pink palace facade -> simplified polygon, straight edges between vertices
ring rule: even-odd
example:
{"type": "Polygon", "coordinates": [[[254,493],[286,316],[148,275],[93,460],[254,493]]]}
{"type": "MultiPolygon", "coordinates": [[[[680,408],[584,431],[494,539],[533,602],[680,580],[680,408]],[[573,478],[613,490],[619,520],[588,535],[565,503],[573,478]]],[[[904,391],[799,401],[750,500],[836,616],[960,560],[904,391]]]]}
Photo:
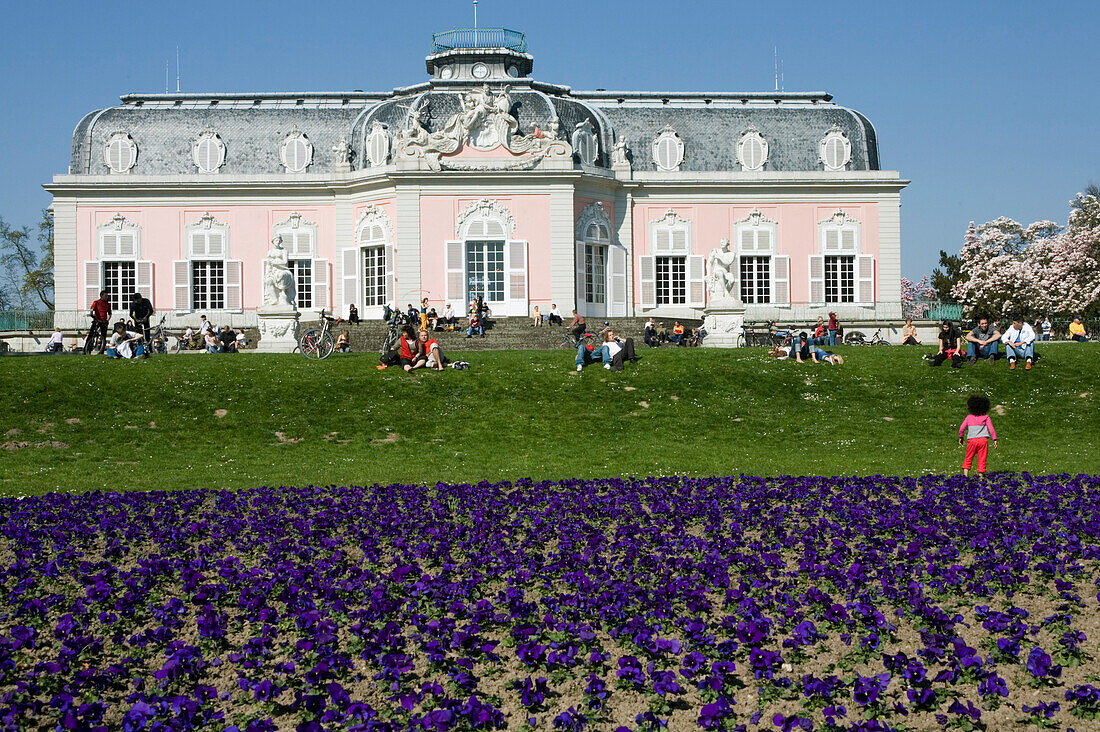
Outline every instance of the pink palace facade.
{"type": "Polygon", "coordinates": [[[876,131],[862,114],[835,104],[826,93],[583,92],[529,78],[533,63],[522,34],[502,29],[438,33],[426,63],[429,80],[379,93],[133,94],[80,120],[74,132],[70,170],[45,186],[54,196],[57,311],[84,312],[103,288],[120,307],[136,289],[179,323],[206,314],[217,323],[253,324],[262,301],[262,263],[274,236],[281,236],[297,278],[297,305],[307,320],[323,307],[345,316],[353,303],[364,317],[378,317],[385,302],[403,307],[426,296],[438,308],[448,301],[458,309],[481,293],[497,315],[521,316],[556,305],[594,317],[701,317],[707,298],[706,256],[726,238],[737,255],[737,286],[749,320],[802,318],[836,309],[846,319],[887,319],[900,317],[900,192],[907,183],[897,172],[880,170],[876,131]]]}

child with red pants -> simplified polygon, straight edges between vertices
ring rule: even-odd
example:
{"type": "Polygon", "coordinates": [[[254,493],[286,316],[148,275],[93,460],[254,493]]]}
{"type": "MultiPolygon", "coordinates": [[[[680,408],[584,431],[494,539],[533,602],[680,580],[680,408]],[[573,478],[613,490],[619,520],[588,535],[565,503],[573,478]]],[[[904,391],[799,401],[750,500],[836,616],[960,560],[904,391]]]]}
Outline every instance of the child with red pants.
{"type": "Polygon", "coordinates": [[[985,475],[989,440],[992,439],[993,448],[997,448],[997,434],[988,415],[990,407],[990,400],[982,395],[973,395],[968,398],[967,405],[969,414],[963,421],[959,429],[959,445],[963,444],[965,433],[966,443],[966,451],[962,469],[964,476],[968,476],[973,463],[976,459],[977,464],[976,468],[979,475],[985,475]]]}

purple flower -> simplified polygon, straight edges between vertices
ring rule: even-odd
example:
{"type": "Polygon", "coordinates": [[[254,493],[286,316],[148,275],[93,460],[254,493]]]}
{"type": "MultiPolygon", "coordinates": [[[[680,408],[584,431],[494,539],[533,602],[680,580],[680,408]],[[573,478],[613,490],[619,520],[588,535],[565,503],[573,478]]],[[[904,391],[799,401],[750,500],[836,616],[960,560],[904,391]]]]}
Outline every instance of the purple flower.
{"type": "Polygon", "coordinates": [[[1051,657],[1039,647],[1033,647],[1029,654],[1026,666],[1028,671],[1036,678],[1040,678],[1048,676],[1054,678],[1060,677],[1061,671],[1061,666],[1052,664],[1051,657]]]}

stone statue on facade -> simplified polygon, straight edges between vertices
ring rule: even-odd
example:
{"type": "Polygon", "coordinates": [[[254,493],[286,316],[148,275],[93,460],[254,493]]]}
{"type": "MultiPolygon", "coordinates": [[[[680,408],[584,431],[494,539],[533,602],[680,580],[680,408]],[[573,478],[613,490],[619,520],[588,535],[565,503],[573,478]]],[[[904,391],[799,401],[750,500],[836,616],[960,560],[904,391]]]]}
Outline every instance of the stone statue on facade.
{"type": "Polygon", "coordinates": [[[736,291],[736,276],[734,272],[737,260],[736,253],[730,250],[730,242],[728,238],[721,238],[719,247],[711,250],[707,262],[707,273],[706,280],[710,299],[736,298],[740,296],[736,291]]]}
{"type": "Polygon", "coordinates": [[[282,246],[282,236],[276,235],[272,240],[272,246],[264,260],[263,267],[264,297],[263,303],[266,309],[275,310],[296,310],[294,302],[295,296],[295,278],[289,267],[287,250],[282,246]]]}
{"type": "Polygon", "coordinates": [[[613,145],[611,156],[612,165],[619,166],[629,166],[629,162],[627,154],[626,140],[619,138],[613,145]]]}
{"type": "Polygon", "coordinates": [[[334,156],[334,169],[337,171],[350,171],[351,167],[350,163],[351,151],[351,147],[345,136],[341,136],[340,140],[332,149],[334,156]]]}

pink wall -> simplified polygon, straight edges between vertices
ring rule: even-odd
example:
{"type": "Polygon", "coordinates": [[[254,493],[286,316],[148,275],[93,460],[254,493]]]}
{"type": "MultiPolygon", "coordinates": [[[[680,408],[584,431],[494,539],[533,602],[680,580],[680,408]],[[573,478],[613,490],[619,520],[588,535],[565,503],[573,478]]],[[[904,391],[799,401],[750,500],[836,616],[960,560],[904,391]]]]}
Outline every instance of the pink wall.
{"type": "MultiPolygon", "coordinates": [[[[550,195],[515,195],[509,196],[487,195],[475,196],[423,195],[420,200],[421,287],[432,305],[438,307],[446,300],[445,279],[444,242],[455,240],[455,226],[458,216],[470,205],[484,198],[499,202],[509,210],[515,222],[515,239],[528,241],[528,294],[530,306],[548,304],[551,298],[550,213],[550,195]]],[[[398,281],[397,288],[400,297],[405,297],[406,291],[398,281]]],[[[451,302],[457,309],[462,310],[463,302],[451,302]]]]}
{"type": "Polygon", "coordinates": [[[792,203],[776,204],[716,204],[664,205],[643,203],[634,205],[632,221],[634,250],[633,285],[636,305],[640,303],[640,272],[638,257],[653,253],[649,232],[650,223],[662,217],[670,209],[692,223],[692,253],[704,256],[719,245],[720,238],[730,238],[732,248],[737,248],[734,236],[735,223],[745,218],[754,210],[758,210],[766,217],[777,222],[778,241],[776,253],[790,256],[791,272],[791,303],[808,302],[809,288],[808,256],[818,253],[818,223],[830,217],[839,209],[862,224],[861,253],[879,258],[879,225],[877,203],[819,204],[792,203]]]}
{"type": "Polygon", "coordinates": [[[184,227],[197,221],[208,212],[220,223],[229,225],[228,259],[243,260],[242,300],[244,309],[258,308],[261,304],[262,261],[270,247],[274,224],[285,221],[293,211],[301,214],[303,222],[317,224],[317,257],[328,260],[330,308],[339,247],[335,242],[334,206],[281,206],[239,205],[208,207],[158,206],[126,208],[77,207],[77,247],[82,307],[88,307],[91,303],[83,303],[83,261],[96,259],[98,254],[96,227],[111,220],[118,212],[141,227],[141,259],[153,262],[154,289],[152,293],[142,293],[153,301],[154,307],[161,311],[171,310],[173,306],[172,260],[185,259],[184,227]]]}

